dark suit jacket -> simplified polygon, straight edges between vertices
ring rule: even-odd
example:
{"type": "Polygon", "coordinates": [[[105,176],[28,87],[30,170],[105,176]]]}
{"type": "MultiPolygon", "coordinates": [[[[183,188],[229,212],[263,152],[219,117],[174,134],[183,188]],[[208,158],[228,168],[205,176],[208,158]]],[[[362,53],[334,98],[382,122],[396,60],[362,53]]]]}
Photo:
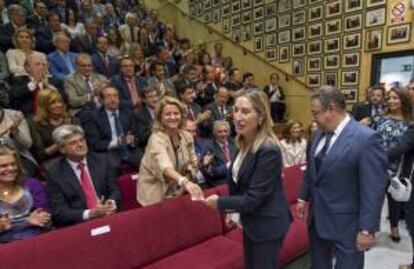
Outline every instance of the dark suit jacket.
{"type": "Polygon", "coordinates": [[[390,160],[390,161],[398,159],[404,154],[404,160],[403,164],[402,175],[406,177],[410,177],[412,166],[414,162],[414,123],[410,123],[406,131],[402,137],[395,146],[392,147],[387,150],[387,154],[390,160]]]}
{"type": "Polygon", "coordinates": [[[218,83],[212,82],[210,83],[208,83],[207,87],[203,93],[199,92],[197,92],[196,97],[194,101],[202,107],[204,108],[206,106],[213,102],[214,102],[214,96],[217,91],[219,87],[218,83]]]}
{"type": "Polygon", "coordinates": [[[19,110],[26,114],[27,113],[33,113],[33,92],[29,90],[28,84],[31,80],[30,77],[25,75],[26,76],[19,76],[13,78],[11,84],[13,89],[9,91],[10,101],[12,108],[19,110]]]}
{"type": "MultiPolygon", "coordinates": [[[[78,178],[65,157],[61,157],[57,162],[48,169],[48,177],[47,192],[51,208],[53,223],[57,226],[65,226],[79,223],[83,221],[82,217],[83,213],[87,208],[84,194],[78,178]]],[[[117,170],[111,163],[106,155],[93,153],[87,154],[87,163],[91,178],[98,198],[104,195],[105,199],[115,199],[118,210],[121,208],[120,199],[120,194],[116,182],[117,170]]]]}
{"type": "Polygon", "coordinates": [[[367,102],[359,102],[355,104],[352,109],[352,116],[353,116],[355,120],[359,121],[367,117],[371,117],[371,103],[367,102]]]}
{"type": "Polygon", "coordinates": [[[288,203],[285,197],[281,181],[282,163],[282,157],[279,149],[276,145],[269,144],[260,146],[256,153],[248,152],[239,169],[236,184],[233,180],[231,171],[228,180],[229,192],[230,196],[220,197],[218,201],[218,207],[221,212],[239,212],[245,234],[253,241],[258,242],[276,240],[282,238],[288,230],[292,218],[291,217],[288,203]]]}
{"type": "MultiPolygon", "coordinates": [[[[111,82],[118,90],[121,101],[120,107],[124,108],[133,109],[132,104],[131,97],[127,83],[125,79],[122,74],[117,74],[119,75],[116,75],[111,78],[111,82]]],[[[136,87],[138,91],[138,95],[141,96],[141,93],[146,86],[147,86],[147,82],[145,78],[140,76],[135,76],[135,79],[136,87]]]]}
{"type": "Polygon", "coordinates": [[[95,71],[109,78],[115,75],[119,70],[118,60],[114,57],[110,56],[108,56],[109,66],[107,67],[101,55],[97,52],[92,55],[92,60],[94,68],[95,71]]]}
{"type": "Polygon", "coordinates": [[[15,30],[11,22],[1,26],[0,31],[0,47],[2,52],[4,53],[10,48],[14,48],[14,46],[12,42],[12,38],[14,34],[15,30]]]}
{"type": "Polygon", "coordinates": [[[84,36],[79,36],[75,39],[73,41],[73,50],[77,52],[85,52],[91,55],[95,53],[97,40],[96,38],[92,38],[92,40],[89,39],[87,35],[82,35],[84,36]]]}
{"type": "Polygon", "coordinates": [[[381,144],[380,134],[351,119],[329,150],[320,166],[319,171],[316,171],[315,162],[315,154],[317,146],[323,136],[320,131],[315,134],[312,145],[303,184],[299,194],[299,198],[310,203],[309,220],[313,222],[318,235],[324,239],[337,240],[354,240],[358,231],[365,230],[375,233],[379,228],[379,223],[388,175],[386,171],[387,165],[386,155],[381,144]]]}
{"type": "MultiPolygon", "coordinates": [[[[235,132],[233,121],[232,119],[228,118],[226,118],[224,114],[223,116],[220,110],[219,111],[218,105],[214,102],[207,107],[211,111],[211,115],[209,120],[207,124],[203,126],[200,126],[200,135],[204,137],[212,137],[212,134],[214,121],[219,120],[227,120],[231,127],[231,134],[232,136],[235,132]]],[[[227,113],[233,110],[232,106],[228,105],[226,105],[226,113],[227,113]]]]}
{"type": "Polygon", "coordinates": [[[138,113],[137,118],[137,122],[140,135],[141,133],[142,138],[140,146],[143,148],[145,148],[152,131],[152,128],[153,120],[148,110],[144,105],[144,108],[138,113]]]}
{"type": "Polygon", "coordinates": [[[48,25],[44,26],[43,26],[36,29],[35,38],[36,36],[36,46],[37,50],[41,51],[47,54],[48,53],[52,52],[55,48],[53,44],[53,33],[51,29],[50,29],[48,25]]]}

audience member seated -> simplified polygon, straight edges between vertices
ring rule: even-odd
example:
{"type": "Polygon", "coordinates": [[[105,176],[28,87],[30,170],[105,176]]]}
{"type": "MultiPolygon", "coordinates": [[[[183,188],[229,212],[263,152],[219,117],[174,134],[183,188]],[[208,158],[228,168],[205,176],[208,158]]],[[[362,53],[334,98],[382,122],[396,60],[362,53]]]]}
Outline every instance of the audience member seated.
{"type": "Polygon", "coordinates": [[[48,213],[49,209],[45,191],[43,186],[40,182],[33,178],[26,178],[23,167],[20,162],[17,152],[1,144],[0,149],[0,243],[4,243],[27,238],[49,230],[51,223],[51,215],[48,213]]]}
{"type": "Polygon", "coordinates": [[[290,120],[287,124],[283,131],[283,139],[279,142],[280,149],[282,154],[284,167],[288,167],[304,163],[306,160],[306,154],[307,144],[306,140],[303,136],[304,131],[302,123],[298,121],[294,120],[290,120]]]}
{"type": "Polygon", "coordinates": [[[179,97],[180,101],[181,101],[185,108],[186,113],[185,115],[186,119],[194,121],[197,125],[198,126],[206,126],[211,115],[211,111],[209,110],[202,112],[202,108],[197,104],[193,101],[195,96],[194,89],[192,85],[193,84],[183,84],[177,86],[178,90],[177,90],[179,97]]]}
{"type": "Polygon", "coordinates": [[[61,21],[58,15],[53,13],[49,13],[47,21],[47,25],[36,30],[36,48],[40,51],[47,53],[51,53],[54,49],[53,36],[56,33],[63,31],[63,29],[61,26],[61,21]]]}
{"type": "Polygon", "coordinates": [[[175,94],[175,89],[173,81],[166,77],[166,72],[165,65],[161,62],[156,62],[151,65],[150,69],[150,73],[151,77],[148,78],[147,83],[149,87],[154,87],[158,89],[161,97],[163,97],[166,95],[174,96],[175,94]]]}
{"type": "Polygon", "coordinates": [[[44,58],[45,56],[43,53],[32,50],[34,49],[34,39],[31,33],[28,29],[22,28],[17,28],[13,36],[13,42],[15,49],[11,48],[7,50],[6,55],[10,72],[15,77],[27,75],[24,65],[28,56],[32,54],[41,54],[44,58]]]}
{"type": "Polygon", "coordinates": [[[71,1],[55,0],[57,1],[50,1],[49,5],[50,9],[50,13],[57,14],[61,22],[66,20],[66,11],[65,13],[66,7],[66,3],[67,1],[69,5],[71,1]]]}
{"type": "Polygon", "coordinates": [[[152,128],[155,117],[155,110],[158,104],[160,99],[158,90],[153,87],[146,87],[142,92],[142,99],[144,104],[143,108],[137,115],[137,122],[139,127],[141,138],[140,140],[142,144],[139,145],[140,147],[145,148],[147,144],[149,138],[152,132],[152,128]]]}
{"type": "Polygon", "coordinates": [[[271,115],[274,122],[279,122],[284,120],[284,115],[286,110],[285,97],[283,90],[279,85],[280,78],[278,74],[273,72],[270,76],[270,83],[264,87],[264,91],[268,97],[270,102],[271,108],[271,115]]]}
{"type": "Polygon", "coordinates": [[[78,17],[80,22],[86,23],[88,19],[94,18],[96,14],[94,12],[91,0],[85,0],[81,1],[81,7],[78,11],[78,17]]]}
{"type": "Polygon", "coordinates": [[[64,23],[61,24],[62,29],[63,29],[69,34],[71,39],[76,39],[76,38],[85,34],[85,28],[83,23],[78,21],[77,14],[78,13],[71,8],[66,8],[66,17],[64,23]]]}
{"type": "Polygon", "coordinates": [[[53,83],[59,88],[63,89],[63,81],[70,75],[75,73],[76,69],[76,53],[69,51],[70,47],[70,39],[65,32],[59,32],[53,35],[53,43],[56,49],[56,50],[48,54],[47,58],[49,63],[53,83]]]}
{"type": "Polygon", "coordinates": [[[201,106],[201,107],[205,108],[206,106],[214,101],[214,96],[218,90],[219,86],[219,85],[215,79],[215,75],[216,75],[213,67],[209,66],[205,66],[202,71],[201,76],[201,80],[198,84],[197,82],[196,91],[196,95],[195,102],[201,106]]]}
{"type": "Polygon", "coordinates": [[[136,120],[131,110],[120,107],[119,95],[117,89],[111,85],[105,85],[100,91],[101,102],[103,106],[98,110],[93,113],[93,117],[85,124],[86,137],[89,146],[92,151],[99,152],[108,152],[113,162],[117,164],[127,164],[138,169],[142,157],[143,151],[139,146],[141,137],[136,120]]]}
{"type": "Polygon", "coordinates": [[[142,76],[146,76],[148,72],[147,60],[145,58],[141,47],[140,44],[136,43],[130,43],[128,55],[133,61],[134,63],[134,68],[136,75],[142,76]]]}
{"type": "Polygon", "coordinates": [[[15,30],[21,27],[26,29],[26,12],[24,8],[17,4],[13,4],[8,7],[9,22],[1,26],[0,31],[0,47],[2,52],[5,53],[9,49],[14,47],[12,40],[13,36],[14,36],[15,30]]]}
{"type": "Polygon", "coordinates": [[[223,52],[222,54],[223,49],[223,45],[221,43],[218,43],[214,44],[214,49],[212,53],[211,54],[212,63],[214,67],[221,67],[223,62],[223,52]]]}
{"type": "Polygon", "coordinates": [[[8,67],[8,63],[6,58],[4,54],[0,51],[0,86],[2,82],[4,84],[9,84],[7,83],[8,81],[10,76],[10,72],[8,67]]]}
{"type": "Polygon", "coordinates": [[[102,13],[96,13],[94,17],[94,19],[96,26],[97,36],[104,36],[106,35],[104,23],[104,15],[103,17],[102,13]]]}
{"type": "Polygon", "coordinates": [[[143,27],[139,29],[139,37],[138,42],[140,45],[142,49],[143,53],[145,57],[150,57],[155,55],[156,53],[156,47],[154,43],[149,39],[149,33],[147,28],[143,27]]]}
{"type": "Polygon", "coordinates": [[[29,26],[29,28],[36,29],[47,26],[47,21],[48,9],[46,5],[43,1],[35,1],[33,4],[34,12],[32,15],[27,18],[27,23],[29,26]]]}
{"type": "Polygon", "coordinates": [[[120,60],[120,74],[116,75],[111,79],[111,83],[118,89],[121,102],[121,107],[132,110],[137,114],[137,110],[140,110],[142,107],[142,101],[140,96],[142,92],[146,86],[146,82],[145,77],[137,76],[134,70],[134,64],[132,59],[128,57],[125,57],[120,60]]]}
{"type": "Polygon", "coordinates": [[[109,79],[111,77],[117,73],[119,68],[118,64],[118,60],[114,57],[109,55],[108,52],[108,39],[104,36],[100,36],[97,40],[97,50],[92,56],[92,60],[95,72],[96,72],[103,75],[109,79]]]}
{"type": "Polygon", "coordinates": [[[32,140],[29,127],[25,119],[23,114],[19,111],[8,109],[0,108],[0,144],[5,145],[12,149],[13,149],[20,153],[22,164],[26,171],[29,176],[35,175],[37,170],[37,163],[30,151],[32,144],[32,140]]]}
{"type": "Polygon", "coordinates": [[[52,134],[55,129],[65,124],[78,124],[78,120],[69,114],[66,108],[66,106],[61,96],[57,91],[49,90],[42,90],[37,97],[38,103],[38,108],[34,117],[29,123],[31,134],[33,141],[32,151],[34,155],[39,162],[44,162],[60,156],[59,146],[52,140],[52,134]]]}
{"type": "Polygon", "coordinates": [[[384,97],[385,99],[385,89],[378,86],[374,86],[367,89],[366,94],[366,101],[357,103],[354,106],[352,110],[352,116],[358,121],[366,126],[372,126],[373,120],[376,116],[380,116],[384,112],[385,108],[384,97]]]}
{"type": "Polygon", "coordinates": [[[139,24],[138,18],[135,13],[129,12],[125,15],[125,24],[119,26],[119,31],[123,40],[129,45],[134,42],[138,42],[138,36],[139,28],[138,24],[139,24]]]}
{"type": "Polygon", "coordinates": [[[230,170],[230,166],[235,157],[237,153],[237,149],[234,140],[230,136],[231,129],[229,123],[224,120],[218,120],[214,122],[213,129],[213,139],[211,143],[208,148],[208,154],[203,158],[202,169],[203,173],[206,177],[207,184],[211,186],[216,186],[225,183],[229,174],[230,170]]]}
{"type": "Polygon", "coordinates": [[[48,177],[47,192],[51,208],[53,223],[57,226],[66,226],[101,217],[113,214],[121,208],[120,202],[120,194],[116,184],[117,169],[107,156],[103,154],[93,153],[88,153],[88,150],[83,129],[81,127],[73,125],[63,125],[56,129],[52,135],[54,141],[59,147],[63,155],[55,164],[48,169],[48,177]]]}
{"type": "Polygon", "coordinates": [[[0,1],[0,12],[1,16],[0,21],[0,25],[4,25],[8,23],[9,21],[9,16],[8,7],[6,5],[5,1],[3,0],[4,1],[0,1]]]}
{"type": "Polygon", "coordinates": [[[137,200],[141,205],[146,206],[161,202],[166,199],[178,196],[188,191],[194,199],[203,199],[203,194],[200,187],[193,182],[194,177],[197,170],[197,157],[195,154],[193,137],[185,130],[185,112],[183,107],[179,101],[172,97],[164,97],[157,107],[155,120],[152,134],[150,138],[141,163],[137,185],[137,200]]]}
{"type": "Polygon", "coordinates": [[[118,28],[122,23],[122,18],[121,18],[117,15],[115,10],[113,4],[109,2],[108,1],[105,5],[105,13],[104,11],[105,16],[104,17],[105,30],[108,34],[110,28],[118,28]]]}
{"type": "Polygon", "coordinates": [[[98,94],[98,90],[100,86],[103,82],[107,81],[103,75],[98,74],[93,71],[93,67],[91,58],[88,54],[80,53],[76,58],[76,72],[65,79],[64,84],[64,90],[68,97],[68,106],[70,111],[74,115],[82,109],[84,108],[88,109],[89,108],[94,109],[99,105],[98,94]]]}
{"type": "Polygon", "coordinates": [[[118,29],[115,27],[113,27],[108,30],[108,45],[109,43],[108,50],[108,54],[114,57],[118,58],[125,54],[126,52],[126,47],[124,42],[120,34],[118,29]]]}
{"type": "Polygon", "coordinates": [[[243,77],[241,71],[237,68],[232,68],[229,72],[229,79],[224,85],[231,93],[232,96],[234,96],[237,92],[243,88],[243,77]]]}
{"type": "Polygon", "coordinates": [[[207,130],[203,130],[202,134],[208,137],[211,137],[213,127],[213,123],[218,120],[226,120],[230,125],[232,131],[230,135],[233,135],[234,126],[232,122],[233,120],[233,109],[231,105],[228,105],[228,101],[230,97],[230,94],[227,88],[223,86],[220,86],[215,96],[215,100],[209,107],[211,114],[209,124],[207,130]]]}
{"type": "Polygon", "coordinates": [[[163,46],[159,46],[157,55],[158,61],[165,65],[165,77],[168,78],[172,79],[174,82],[177,78],[176,74],[177,75],[179,70],[176,64],[172,59],[171,54],[168,48],[163,46]]]}
{"type": "Polygon", "coordinates": [[[85,23],[85,32],[83,35],[79,35],[76,39],[73,40],[73,47],[75,51],[87,53],[91,55],[96,52],[97,34],[96,24],[93,19],[94,18],[89,18],[85,23]]]}
{"type": "Polygon", "coordinates": [[[37,96],[40,91],[46,88],[56,90],[54,86],[49,83],[48,78],[47,60],[44,54],[35,53],[37,54],[30,54],[27,58],[25,63],[25,67],[27,74],[22,76],[16,77],[12,79],[12,89],[14,90],[9,91],[10,99],[13,108],[21,111],[27,116],[36,112],[37,106],[37,96]]]}
{"type": "Polygon", "coordinates": [[[255,79],[253,73],[249,72],[247,72],[243,74],[243,80],[242,78],[243,84],[243,90],[257,89],[258,88],[255,83],[255,79]]]}

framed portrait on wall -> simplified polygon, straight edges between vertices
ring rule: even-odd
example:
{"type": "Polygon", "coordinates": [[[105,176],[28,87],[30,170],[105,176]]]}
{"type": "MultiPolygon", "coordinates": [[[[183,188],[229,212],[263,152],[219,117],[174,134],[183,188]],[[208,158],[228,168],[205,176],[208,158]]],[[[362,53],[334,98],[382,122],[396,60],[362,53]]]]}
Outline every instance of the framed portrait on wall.
{"type": "Polygon", "coordinates": [[[266,18],[271,17],[272,17],[276,16],[277,10],[277,6],[275,1],[274,3],[270,3],[265,5],[264,8],[265,16],[266,18]]]}
{"type": "Polygon", "coordinates": [[[310,72],[315,71],[320,71],[322,67],[322,61],[320,57],[312,57],[308,58],[308,66],[307,70],[310,72]]]}
{"type": "Polygon", "coordinates": [[[337,87],[339,85],[338,80],[338,73],[336,72],[327,72],[324,74],[324,78],[323,83],[324,85],[328,85],[333,87],[337,87]]]}
{"type": "Polygon", "coordinates": [[[323,6],[313,6],[315,7],[310,7],[308,10],[308,21],[311,22],[317,21],[323,19],[323,6]]]}
{"type": "Polygon", "coordinates": [[[339,55],[326,55],[324,58],[324,69],[338,69],[340,65],[340,60],[339,55]]]}
{"type": "Polygon", "coordinates": [[[314,40],[316,41],[311,41],[307,43],[307,50],[309,55],[321,54],[322,52],[322,41],[320,40],[314,40]]]}
{"type": "Polygon", "coordinates": [[[345,13],[348,13],[362,10],[363,6],[363,0],[345,0],[345,13]]]}
{"type": "Polygon", "coordinates": [[[326,3],[325,6],[325,16],[326,18],[330,18],[338,16],[340,16],[342,12],[342,1],[340,0],[329,3],[326,3]]]}
{"type": "Polygon", "coordinates": [[[247,10],[251,9],[252,6],[251,3],[252,0],[242,0],[241,4],[242,6],[242,10],[247,10]]]}
{"type": "Polygon", "coordinates": [[[253,6],[256,7],[260,6],[264,4],[264,0],[253,0],[253,6]]]}
{"type": "Polygon", "coordinates": [[[238,14],[232,15],[231,20],[231,26],[234,27],[239,26],[241,23],[241,18],[240,13],[238,14]]]}
{"type": "Polygon", "coordinates": [[[383,40],[382,36],[383,30],[381,29],[374,29],[370,30],[367,30],[366,33],[365,47],[365,51],[369,52],[374,51],[378,51],[382,49],[382,40],[383,40]]]}
{"type": "Polygon", "coordinates": [[[342,80],[342,86],[353,86],[358,85],[359,77],[359,71],[357,70],[345,70],[347,71],[342,71],[341,82],[342,80]]]}
{"type": "Polygon", "coordinates": [[[252,15],[251,11],[246,11],[242,13],[242,22],[243,24],[247,24],[251,23],[252,19],[252,15]]]}
{"type": "Polygon", "coordinates": [[[275,49],[271,49],[269,50],[265,50],[265,60],[269,62],[276,61],[277,59],[277,50],[275,49]]]}
{"type": "Polygon", "coordinates": [[[231,10],[232,14],[233,14],[237,13],[241,11],[241,5],[240,1],[233,1],[231,6],[231,10]]]}
{"type": "Polygon", "coordinates": [[[322,0],[309,0],[309,5],[321,3],[324,1],[322,0]]]}
{"type": "Polygon", "coordinates": [[[216,8],[217,7],[220,5],[220,0],[212,0],[212,7],[216,8]]]}
{"type": "Polygon", "coordinates": [[[253,35],[255,36],[263,34],[264,30],[264,26],[263,22],[256,22],[255,24],[254,22],[253,29],[253,35]]]}
{"type": "Polygon", "coordinates": [[[242,41],[248,41],[252,39],[251,29],[251,25],[249,24],[247,25],[242,25],[241,28],[241,33],[242,41]]]}
{"type": "Polygon", "coordinates": [[[356,33],[354,34],[344,35],[343,40],[343,49],[346,50],[350,50],[359,49],[361,46],[361,33],[356,33]]]}
{"type": "Polygon", "coordinates": [[[344,30],[346,32],[356,31],[362,29],[362,14],[357,14],[353,15],[350,15],[345,17],[344,22],[345,23],[344,30]]]}
{"type": "Polygon", "coordinates": [[[289,62],[290,48],[289,46],[279,46],[279,63],[282,63],[289,62]]]}
{"type": "Polygon", "coordinates": [[[320,73],[317,73],[313,74],[308,74],[306,78],[306,82],[307,86],[313,88],[322,86],[321,85],[321,75],[320,73]]]}
{"type": "Polygon", "coordinates": [[[366,3],[367,8],[375,7],[379,6],[384,5],[386,4],[387,0],[367,0],[367,5],[366,3]]]}
{"type": "Polygon", "coordinates": [[[301,8],[306,6],[306,0],[292,0],[292,8],[295,9],[301,8]]]}
{"type": "Polygon", "coordinates": [[[372,27],[377,26],[384,25],[386,21],[386,9],[384,8],[378,8],[380,9],[371,10],[367,11],[366,15],[365,16],[365,27],[372,27]]]}
{"type": "Polygon", "coordinates": [[[200,2],[196,4],[196,15],[200,17],[204,14],[204,7],[202,2],[200,2]]]}
{"type": "Polygon", "coordinates": [[[210,11],[206,11],[204,15],[204,22],[206,23],[210,23],[212,20],[212,12],[210,11]]]}
{"type": "Polygon", "coordinates": [[[321,37],[323,32],[322,23],[319,23],[315,24],[308,26],[308,39],[322,38],[321,37]]]}
{"type": "Polygon", "coordinates": [[[325,24],[325,34],[326,36],[340,34],[342,30],[341,25],[341,19],[336,19],[334,20],[326,21],[325,24]]]}
{"type": "Polygon", "coordinates": [[[236,43],[240,43],[241,39],[241,31],[240,27],[234,27],[233,29],[232,27],[231,38],[232,36],[232,41],[236,43]]]}
{"type": "Polygon", "coordinates": [[[229,4],[225,5],[223,5],[222,8],[222,17],[225,18],[229,17],[231,13],[231,9],[229,4]]]}
{"type": "Polygon", "coordinates": [[[298,58],[294,59],[293,58],[292,65],[292,72],[293,76],[303,76],[304,74],[304,63],[302,59],[296,59],[298,58]]]}
{"type": "Polygon", "coordinates": [[[257,7],[259,8],[255,8],[253,12],[253,20],[256,21],[260,20],[264,18],[264,8],[262,7],[257,7]]]}
{"type": "Polygon", "coordinates": [[[222,10],[218,9],[215,9],[211,12],[213,12],[212,15],[212,19],[214,23],[218,23],[220,20],[221,15],[220,12],[222,10]]]}
{"type": "Polygon", "coordinates": [[[358,98],[358,89],[356,88],[343,88],[345,89],[341,89],[341,91],[345,98],[347,103],[353,103],[357,102],[358,98]]]}
{"type": "Polygon", "coordinates": [[[292,13],[292,25],[294,26],[304,24],[306,21],[305,12],[306,11],[302,10],[300,11],[299,11],[292,13]]]}
{"type": "Polygon", "coordinates": [[[211,0],[204,0],[204,10],[206,11],[210,9],[211,8],[211,4],[212,4],[211,0]]]}
{"type": "Polygon", "coordinates": [[[281,29],[286,28],[291,26],[291,15],[289,14],[284,14],[286,15],[282,15],[278,17],[278,21],[279,29],[281,29]]]}
{"type": "Polygon", "coordinates": [[[389,26],[387,30],[387,44],[394,44],[405,43],[410,41],[411,31],[411,25],[412,24],[408,23],[406,24],[402,24],[393,26],[389,26]]]}
{"type": "Polygon", "coordinates": [[[228,18],[223,20],[222,21],[222,32],[225,33],[229,33],[230,31],[230,19],[228,18]]]}
{"type": "Polygon", "coordinates": [[[279,0],[278,3],[278,7],[279,11],[278,9],[279,14],[284,13],[291,10],[292,8],[292,0],[279,0]]]}
{"type": "Polygon", "coordinates": [[[360,66],[360,53],[358,52],[354,52],[352,53],[346,53],[342,54],[342,67],[345,68],[356,68],[360,66]]]}
{"type": "Polygon", "coordinates": [[[254,38],[254,51],[255,53],[262,52],[263,50],[263,37],[261,36],[259,36],[254,38]]]}
{"type": "Polygon", "coordinates": [[[292,41],[295,42],[301,41],[305,40],[305,27],[299,27],[301,28],[296,28],[292,29],[292,41]]]}
{"type": "Polygon", "coordinates": [[[285,31],[280,31],[278,34],[278,42],[279,44],[283,44],[290,43],[291,39],[290,30],[283,30],[285,31]]]}
{"type": "Polygon", "coordinates": [[[277,37],[276,33],[269,33],[271,34],[266,34],[265,37],[265,47],[266,49],[270,48],[274,48],[276,45],[277,41],[277,37]]]}
{"type": "Polygon", "coordinates": [[[292,57],[301,57],[305,55],[305,44],[303,43],[299,43],[297,44],[292,44],[292,57]]]}
{"type": "Polygon", "coordinates": [[[336,37],[334,38],[326,39],[325,42],[325,52],[329,53],[333,53],[341,51],[340,50],[340,37],[336,37]]]}
{"type": "Polygon", "coordinates": [[[272,32],[276,30],[277,26],[276,18],[268,18],[270,19],[266,19],[264,29],[266,33],[272,32]]]}

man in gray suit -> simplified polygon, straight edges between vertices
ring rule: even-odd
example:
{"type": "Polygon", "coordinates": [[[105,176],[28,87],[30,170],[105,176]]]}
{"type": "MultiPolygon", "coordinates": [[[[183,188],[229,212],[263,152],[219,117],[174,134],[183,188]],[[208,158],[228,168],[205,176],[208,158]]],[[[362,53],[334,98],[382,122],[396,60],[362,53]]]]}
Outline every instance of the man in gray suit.
{"type": "Polygon", "coordinates": [[[85,107],[97,108],[95,107],[99,106],[98,94],[98,90],[103,83],[107,81],[107,80],[104,76],[94,72],[93,67],[92,61],[90,55],[84,53],[80,53],[76,58],[76,72],[65,79],[64,84],[64,89],[68,97],[68,106],[71,112],[71,113],[75,114],[85,107]]]}
{"type": "Polygon", "coordinates": [[[147,81],[148,87],[152,88],[154,87],[158,89],[161,98],[165,95],[176,96],[176,94],[174,84],[172,80],[168,78],[166,78],[166,68],[164,63],[160,62],[156,62],[151,65],[150,69],[151,77],[149,77],[147,81]]]}
{"type": "Polygon", "coordinates": [[[387,164],[386,156],[380,144],[380,135],[374,131],[361,125],[347,114],[345,98],[340,91],[329,86],[316,91],[311,98],[311,112],[320,129],[313,138],[304,181],[299,196],[297,208],[299,217],[304,217],[305,211],[305,202],[309,202],[309,235],[311,243],[311,261],[313,269],[332,269],[332,253],[335,253],[336,259],[335,269],[362,269],[364,262],[364,252],[370,249],[375,243],[374,234],[379,228],[380,218],[387,178],[386,168],[387,164]]]}

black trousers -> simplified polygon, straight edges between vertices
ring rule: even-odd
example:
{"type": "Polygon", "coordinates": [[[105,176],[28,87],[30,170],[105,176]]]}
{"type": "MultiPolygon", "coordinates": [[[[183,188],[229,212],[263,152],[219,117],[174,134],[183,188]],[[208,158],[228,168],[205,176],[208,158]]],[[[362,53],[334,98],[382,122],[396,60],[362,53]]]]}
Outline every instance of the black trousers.
{"type": "Polygon", "coordinates": [[[388,207],[389,215],[390,226],[393,228],[398,228],[399,221],[402,219],[402,216],[404,208],[404,203],[395,201],[389,193],[387,192],[388,207]]]}
{"type": "Polygon", "coordinates": [[[243,235],[244,251],[245,269],[278,269],[278,259],[279,253],[283,243],[283,237],[279,239],[273,241],[259,242],[255,242],[250,239],[244,231],[243,235]]]}

